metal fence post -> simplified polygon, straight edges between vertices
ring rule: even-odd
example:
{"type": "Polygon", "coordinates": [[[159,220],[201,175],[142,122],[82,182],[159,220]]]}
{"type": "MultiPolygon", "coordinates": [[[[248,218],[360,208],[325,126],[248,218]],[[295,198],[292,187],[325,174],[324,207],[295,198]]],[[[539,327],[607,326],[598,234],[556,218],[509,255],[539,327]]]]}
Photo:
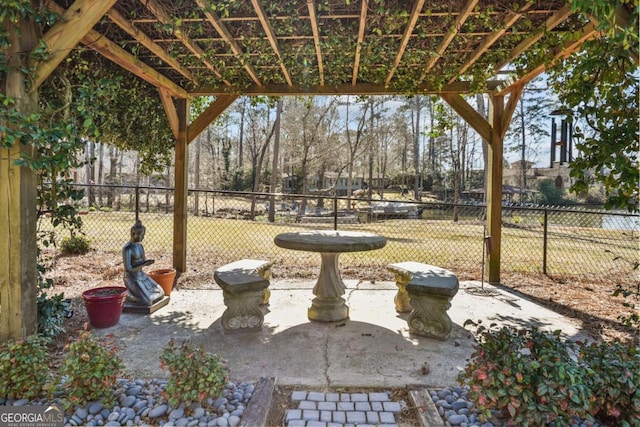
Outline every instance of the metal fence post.
{"type": "Polygon", "coordinates": [[[136,184],[135,191],[135,218],[136,222],[138,221],[139,217],[139,195],[140,187],[137,185],[136,184]]]}
{"type": "Polygon", "coordinates": [[[338,226],[338,217],[337,202],[337,198],[335,195],[333,198],[334,220],[334,230],[337,230],[338,226]]]}
{"type": "Polygon", "coordinates": [[[548,234],[548,210],[545,206],[544,210],[543,229],[543,274],[547,275],[547,256],[548,234]]]}

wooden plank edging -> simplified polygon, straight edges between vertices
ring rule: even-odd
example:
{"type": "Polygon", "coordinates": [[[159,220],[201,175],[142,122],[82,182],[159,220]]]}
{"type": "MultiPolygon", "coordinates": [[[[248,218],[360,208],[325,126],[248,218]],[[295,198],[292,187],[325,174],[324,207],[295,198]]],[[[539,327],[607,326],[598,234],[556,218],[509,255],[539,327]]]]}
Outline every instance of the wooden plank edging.
{"type": "Polygon", "coordinates": [[[266,426],[276,381],[276,377],[271,377],[269,378],[261,378],[256,385],[252,396],[241,420],[240,426],[254,427],[257,426],[266,426]]]}

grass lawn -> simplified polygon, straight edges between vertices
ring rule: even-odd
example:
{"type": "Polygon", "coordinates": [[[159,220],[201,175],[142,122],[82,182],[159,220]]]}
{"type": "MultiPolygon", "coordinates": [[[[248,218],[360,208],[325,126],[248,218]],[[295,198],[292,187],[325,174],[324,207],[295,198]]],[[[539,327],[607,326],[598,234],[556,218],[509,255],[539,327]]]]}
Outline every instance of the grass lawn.
{"type": "MultiPolygon", "coordinates": [[[[387,274],[385,266],[391,262],[411,260],[437,265],[458,272],[464,272],[479,280],[482,270],[483,230],[484,222],[476,220],[433,220],[399,219],[359,224],[339,224],[338,229],[376,233],[386,237],[388,243],[384,248],[373,251],[341,254],[341,265],[354,266],[360,278],[377,277],[383,271],[387,274]]],[[[334,223],[308,224],[295,223],[291,217],[280,217],[276,223],[268,223],[264,216],[259,216],[256,221],[228,218],[189,216],[187,228],[188,257],[208,257],[215,263],[226,263],[242,258],[263,258],[271,260],[278,266],[298,276],[313,275],[318,264],[318,254],[278,248],[272,239],[279,233],[305,229],[332,229],[334,223]]],[[[571,227],[559,224],[549,226],[547,253],[547,272],[551,274],[608,274],[612,272],[632,272],[632,263],[637,257],[637,242],[620,231],[589,227],[571,227]]],[[[543,267],[543,228],[535,225],[511,224],[502,229],[502,271],[540,273],[543,267]]],[[[83,229],[91,241],[91,247],[101,251],[118,252],[129,239],[129,230],[136,217],[132,212],[93,212],[83,217],[83,229]]],[[[141,213],[140,217],[147,229],[144,244],[148,257],[171,256],[173,236],[173,215],[161,213],[141,213]]]]}

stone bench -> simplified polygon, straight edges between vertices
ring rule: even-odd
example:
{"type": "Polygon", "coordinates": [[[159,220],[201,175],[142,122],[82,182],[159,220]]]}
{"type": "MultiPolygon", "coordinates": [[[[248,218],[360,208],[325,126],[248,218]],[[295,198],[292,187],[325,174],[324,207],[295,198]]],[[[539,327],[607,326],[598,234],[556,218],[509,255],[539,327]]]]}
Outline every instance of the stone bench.
{"type": "MultiPolygon", "coordinates": [[[[271,275],[271,268],[273,263],[265,260],[249,259],[243,259],[219,267],[216,271],[220,272],[239,271],[248,274],[256,274],[270,281],[271,275]]],[[[263,290],[264,296],[261,305],[268,305],[271,292],[267,287],[263,290]]]]}
{"type": "Polygon", "coordinates": [[[270,293],[268,289],[270,273],[271,262],[258,260],[245,259],[221,266],[214,273],[214,279],[223,291],[224,303],[227,308],[222,316],[221,323],[225,333],[230,332],[256,330],[260,330],[264,320],[264,315],[259,305],[268,304],[270,293]]]}
{"type": "Polygon", "coordinates": [[[450,306],[450,301],[459,289],[459,283],[457,278],[451,271],[423,263],[410,261],[390,264],[386,268],[395,274],[398,291],[394,299],[397,312],[411,312],[407,320],[410,333],[446,340],[452,328],[452,322],[447,313],[450,306]]]}

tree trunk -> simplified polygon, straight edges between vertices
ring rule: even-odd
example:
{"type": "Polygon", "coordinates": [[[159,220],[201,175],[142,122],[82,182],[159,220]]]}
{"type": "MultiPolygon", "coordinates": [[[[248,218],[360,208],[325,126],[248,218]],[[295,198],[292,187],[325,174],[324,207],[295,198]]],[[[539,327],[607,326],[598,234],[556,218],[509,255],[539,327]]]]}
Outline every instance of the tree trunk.
{"type": "Polygon", "coordinates": [[[89,206],[95,206],[95,191],[94,187],[95,181],[95,168],[93,160],[95,156],[95,143],[90,141],[87,144],[87,156],[86,158],[87,162],[86,169],[87,173],[88,195],[88,200],[89,206]]]}
{"type": "Polygon", "coordinates": [[[194,177],[194,185],[195,189],[194,200],[194,217],[199,215],[200,177],[200,173],[201,139],[203,134],[201,134],[196,138],[195,145],[195,154],[194,177]]]}
{"type": "MultiPolygon", "coordinates": [[[[107,177],[107,183],[112,185],[116,183],[116,174],[118,158],[118,149],[114,146],[109,146],[109,171],[107,177]]],[[[112,208],[114,208],[114,188],[110,188],[107,194],[107,205],[112,208]]]]}
{"type": "Polygon", "coordinates": [[[98,189],[98,203],[101,207],[103,204],[103,186],[102,188],[103,180],[104,158],[104,143],[99,143],[98,156],[98,170],[96,183],[100,185],[98,189]]]}
{"type": "MultiPolygon", "coordinates": [[[[280,140],[280,131],[281,115],[283,107],[283,103],[282,98],[278,98],[276,109],[275,130],[273,154],[271,177],[270,182],[270,192],[275,195],[277,183],[279,180],[278,164],[279,160],[280,140]]],[[[275,222],[275,197],[273,194],[270,199],[268,217],[270,222],[275,222]]]]}
{"type": "Polygon", "coordinates": [[[418,94],[416,97],[416,122],[414,140],[414,167],[415,171],[414,188],[414,200],[421,200],[421,190],[420,155],[420,120],[422,103],[421,102],[421,98],[418,94]]]}
{"type": "MultiPolygon", "coordinates": [[[[487,202],[487,192],[488,168],[487,170],[488,162],[488,151],[487,147],[488,143],[484,138],[482,141],[482,153],[484,166],[483,191],[483,202],[487,202]]],[[[483,117],[488,119],[488,115],[485,106],[484,99],[482,94],[477,94],[476,97],[477,107],[478,113],[483,117]]]]}

